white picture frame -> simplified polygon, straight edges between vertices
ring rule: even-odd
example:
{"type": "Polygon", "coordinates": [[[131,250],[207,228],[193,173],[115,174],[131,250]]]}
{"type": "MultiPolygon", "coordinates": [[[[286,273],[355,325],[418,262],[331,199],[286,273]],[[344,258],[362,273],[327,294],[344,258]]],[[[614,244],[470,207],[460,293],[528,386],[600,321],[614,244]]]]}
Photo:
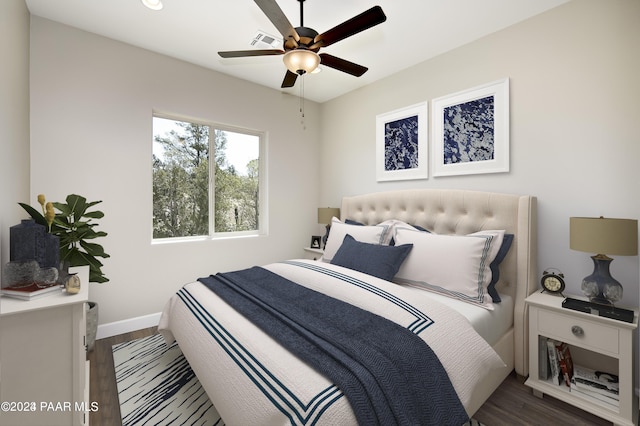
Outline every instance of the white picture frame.
{"type": "Polygon", "coordinates": [[[432,100],[432,168],[434,177],[444,176],[509,172],[509,78],[497,81],[438,98],[432,100]]]}
{"type": "Polygon", "coordinates": [[[427,101],[382,114],[376,115],[376,175],[377,181],[387,181],[421,179],[428,179],[428,103],[427,101]]]}

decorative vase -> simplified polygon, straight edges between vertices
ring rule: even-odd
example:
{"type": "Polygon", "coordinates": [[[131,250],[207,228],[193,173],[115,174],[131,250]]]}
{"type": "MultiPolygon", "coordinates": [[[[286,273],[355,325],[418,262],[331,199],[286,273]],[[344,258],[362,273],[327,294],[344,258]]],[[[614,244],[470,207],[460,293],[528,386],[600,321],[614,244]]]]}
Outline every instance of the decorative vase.
{"type": "Polygon", "coordinates": [[[59,261],[60,255],[60,241],[59,236],[48,233],[44,233],[44,246],[45,250],[44,255],[43,262],[40,266],[43,268],[58,268],[60,260],[59,261]]]}
{"type": "Polygon", "coordinates": [[[10,261],[27,261],[36,260],[41,267],[44,263],[45,251],[45,226],[36,223],[33,219],[23,219],[20,224],[10,227],[10,261]]]}
{"type": "Polygon", "coordinates": [[[59,237],[46,232],[46,227],[37,223],[32,219],[23,219],[21,223],[10,228],[10,261],[26,261],[35,260],[41,268],[57,268],[59,264],[59,237]]]}
{"type": "Polygon", "coordinates": [[[81,283],[80,279],[76,273],[72,273],[74,274],[69,274],[65,279],[64,285],[67,292],[67,293],[72,294],[76,294],[80,291],[81,283]]]}

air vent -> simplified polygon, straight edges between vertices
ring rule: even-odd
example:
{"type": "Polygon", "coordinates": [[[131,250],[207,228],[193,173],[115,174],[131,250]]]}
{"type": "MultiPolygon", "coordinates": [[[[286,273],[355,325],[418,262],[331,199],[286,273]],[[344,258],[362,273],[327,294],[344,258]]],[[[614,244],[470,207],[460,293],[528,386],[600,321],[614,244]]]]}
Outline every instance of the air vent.
{"type": "Polygon", "coordinates": [[[282,40],[276,37],[265,32],[260,30],[256,34],[254,38],[250,42],[251,46],[258,48],[268,48],[266,49],[272,48],[274,49],[281,48],[282,40]]]}

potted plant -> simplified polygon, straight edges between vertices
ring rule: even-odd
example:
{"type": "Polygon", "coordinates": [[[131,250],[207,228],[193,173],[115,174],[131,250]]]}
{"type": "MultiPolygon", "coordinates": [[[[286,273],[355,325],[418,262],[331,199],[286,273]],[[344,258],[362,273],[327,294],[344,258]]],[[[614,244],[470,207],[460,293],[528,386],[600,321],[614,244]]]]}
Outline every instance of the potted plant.
{"type": "Polygon", "coordinates": [[[38,195],[38,200],[43,207],[44,212],[50,211],[51,204],[57,211],[52,222],[46,220],[45,216],[27,204],[19,203],[31,216],[36,222],[47,227],[51,233],[59,237],[60,241],[60,260],[63,265],[60,269],[77,266],[89,265],[89,281],[101,283],[110,281],[101,270],[103,264],[98,258],[106,258],[110,257],[101,245],[87,241],[106,236],[106,232],[94,230],[98,224],[91,221],[104,217],[104,213],[100,211],[88,211],[88,209],[102,201],[87,202],[86,198],[75,194],[66,196],[66,203],[55,202],[47,204],[43,195],[38,195]]]}
{"type": "MultiPolygon", "coordinates": [[[[66,203],[55,202],[51,203],[46,202],[44,195],[38,195],[38,201],[43,209],[43,214],[27,204],[19,203],[36,222],[47,227],[49,232],[59,237],[60,243],[60,269],[62,274],[68,271],[68,267],[83,266],[89,266],[89,281],[101,283],[110,281],[101,270],[103,263],[97,258],[106,258],[110,257],[101,245],[90,241],[107,235],[106,231],[97,231],[93,228],[99,225],[93,221],[104,217],[104,213],[98,210],[88,211],[89,209],[102,201],[87,202],[86,198],[75,194],[71,194],[66,197],[66,203]],[[56,214],[51,221],[51,215],[56,214]]],[[[87,346],[90,351],[95,341],[98,307],[95,302],[89,302],[89,309],[87,313],[87,346]]]]}

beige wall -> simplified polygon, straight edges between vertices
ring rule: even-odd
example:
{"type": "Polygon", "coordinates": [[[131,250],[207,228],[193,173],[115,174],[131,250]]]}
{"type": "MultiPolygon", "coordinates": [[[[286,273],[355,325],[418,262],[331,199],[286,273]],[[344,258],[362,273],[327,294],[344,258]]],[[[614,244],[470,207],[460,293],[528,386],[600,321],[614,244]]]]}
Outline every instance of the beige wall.
{"type": "Polygon", "coordinates": [[[0,235],[0,266],[9,262],[9,227],[19,223],[23,212],[16,202],[27,196],[29,191],[29,36],[29,13],[23,0],[3,0],[0,4],[0,54],[2,58],[0,68],[0,235]]]}
{"type": "Polygon", "coordinates": [[[31,33],[31,194],[44,193],[50,200],[63,200],[68,193],[78,193],[92,200],[104,200],[100,207],[105,214],[101,227],[109,235],[101,242],[111,257],[105,260],[104,271],[111,283],[90,285],[90,298],[100,304],[100,325],[159,312],[170,296],[183,284],[213,273],[302,256],[316,223],[316,211],[319,194],[319,106],[310,101],[306,103],[306,131],[300,123],[298,98],[196,66],[33,16],[31,33]],[[153,110],[268,132],[268,236],[155,245],[151,243],[152,192],[151,145],[153,110]]]}
{"type": "MultiPolygon", "coordinates": [[[[637,129],[640,112],[640,80],[637,73],[640,68],[640,2],[633,0],[582,0],[571,2],[528,20],[430,60],[344,96],[323,104],[322,143],[323,183],[321,189],[321,204],[336,205],[344,195],[404,188],[457,188],[537,195],[539,202],[539,271],[554,266],[565,272],[569,292],[580,293],[580,281],[593,270],[590,254],[569,250],[569,216],[604,216],[640,219],[640,170],[640,133],[637,129]],[[426,180],[392,182],[375,182],[375,121],[376,115],[505,78],[510,78],[510,173],[430,178],[426,180]]],[[[639,257],[615,257],[611,273],[625,286],[624,305],[638,306],[639,257]]]]}

